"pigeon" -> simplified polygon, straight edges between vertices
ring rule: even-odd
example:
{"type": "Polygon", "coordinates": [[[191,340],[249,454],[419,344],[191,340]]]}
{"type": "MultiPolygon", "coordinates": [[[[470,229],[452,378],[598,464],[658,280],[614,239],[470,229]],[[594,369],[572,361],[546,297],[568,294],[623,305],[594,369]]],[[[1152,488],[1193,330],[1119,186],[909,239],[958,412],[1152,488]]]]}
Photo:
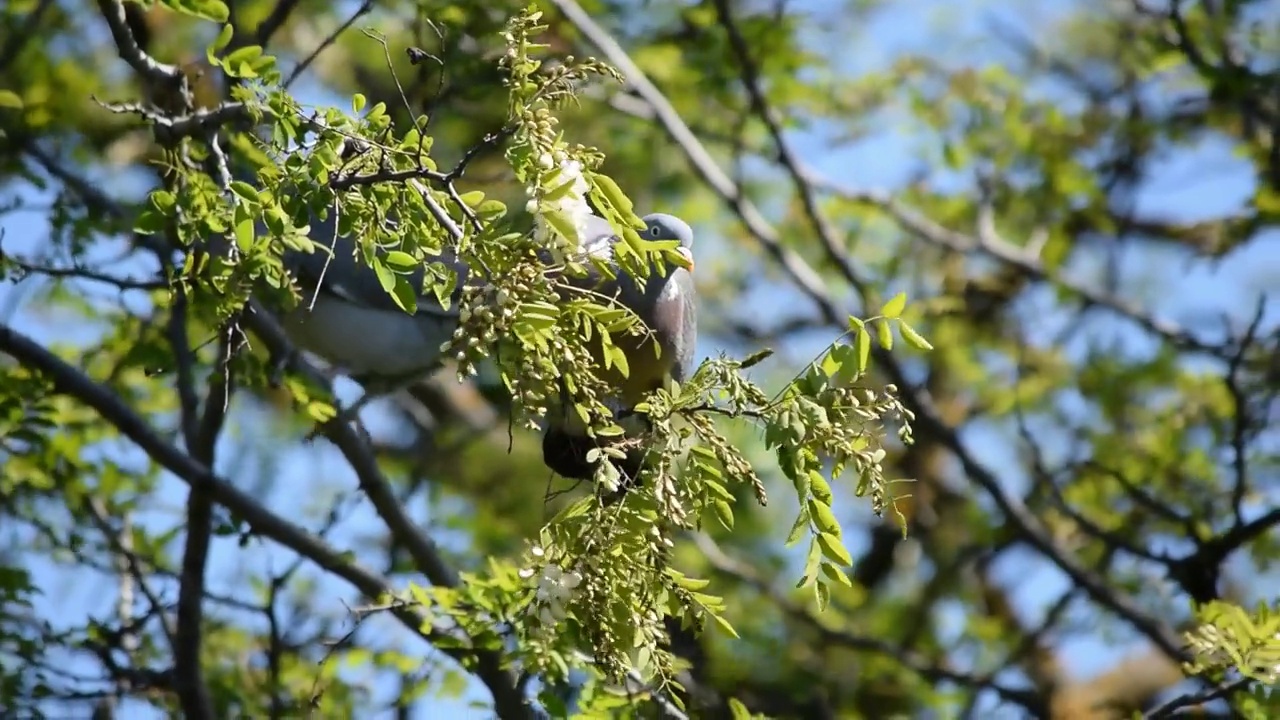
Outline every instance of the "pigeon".
{"type": "MultiPolygon", "coordinates": [[[[364,386],[368,397],[374,390],[425,377],[443,363],[443,353],[460,322],[459,305],[470,274],[468,266],[447,248],[435,259],[457,274],[457,281],[447,310],[433,294],[420,294],[413,315],[400,308],[382,287],[374,270],[356,259],[341,237],[335,245],[333,216],[312,226],[312,241],[333,246],[333,252],[285,250],[284,263],[303,288],[304,300],[282,317],[282,325],[295,347],[323,358],[364,386]]],[[[597,360],[602,379],[614,389],[614,400],[624,413],[669,379],[682,382],[690,372],[696,339],[696,293],[693,282],[692,229],[682,220],[670,214],[657,213],[644,216],[643,238],[652,241],[675,240],[688,268],[669,262],[664,275],[651,266],[648,279],[633,278],[619,267],[612,249],[620,239],[604,217],[589,215],[581,241],[585,257],[594,257],[611,266],[615,279],[609,279],[588,261],[586,277],[563,277],[566,298],[577,287],[611,297],[634,312],[652,333],[640,336],[619,332],[613,342],[626,353],[630,373],[624,378],[615,366],[607,369],[597,360]]],[[[544,463],[553,471],[569,479],[588,479],[594,467],[585,457],[597,441],[589,437],[576,414],[555,406],[549,412],[542,443],[544,463]]],[[[419,269],[407,278],[416,287],[421,287],[425,269],[419,269]]],[[[626,463],[631,476],[638,470],[638,457],[626,463]]]]}
{"type": "MultiPolygon", "coordinates": [[[[696,293],[692,272],[694,265],[692,252],[693,232],[688,224],[673,215],[658,213],[644,216],[643,238],[653,241],[674,240],[679,242],[678,251],[688,263],[687,267],[669,264],[664,274],[651,265],[648,279],[642,280],[617,271],[611,248],[620,240],[603,220],[591,224],[589,236],[595,239],[594,254],[613,264],[617,280],[609,280],[595,270],[585,278],[571,280],[573,284],[613,297],[636,314],[651,333],[640,336],[620,333],[612,340],[626,355],[630,373],[625,377],[614,367],[600,370],[605,381],[614,388],[621,415],[625,415],[652,391],[666,385],[669,380],[684,382],[691,371],[697,335],[696,293]],[[659,351],[656,355],[652,346],[656,341],[659,351]]],[[[542,442],[544,464],[565,478],[585,480],[594,476],[594,464],[586,458],[599,441],[589,437],[577,414],[562,408],[560,412],[550,414],[542,442]]],[[[632,448],[619,469],[628,481],[636,480],[644,458],[643,448],[632,448]]]]}

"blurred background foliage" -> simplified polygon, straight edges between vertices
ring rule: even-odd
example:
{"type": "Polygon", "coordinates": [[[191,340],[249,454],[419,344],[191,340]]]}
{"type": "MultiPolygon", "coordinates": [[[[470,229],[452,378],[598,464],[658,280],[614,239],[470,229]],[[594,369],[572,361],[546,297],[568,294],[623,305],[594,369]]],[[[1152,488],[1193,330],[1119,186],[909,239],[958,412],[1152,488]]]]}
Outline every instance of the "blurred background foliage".
{"type": "MultiPolygon", "coordinates": [[[[1006,3],[885,0],[548,0],[550,54],[602,57],[624,71],[629,85],[593,84],[560,117],[567,137],[607,153],[605,169],[643,209],[681,214],[697,231],[700,355],[778,351],[751,373],[767,390],[782,386],[857,315],[869,315],[897,291],[909,293],[911,321],[936,348],[926,356],[876,353],[875,368],[920,416],[914,442],[887,458],[903,482],[905,538],[893,511],[878,520],[847,484],[833,488],[853,563],[824,613],[791,584],[804,557],[782,547],[795,507],[738,504],[734,532],[708,526],[676,547],[675,565],[712,582],[740,639],[713,629],[698,637],[672,628],[672,648],[690,664],[681,676],[691,717],[1016,717],[1083,718],[1280,716],[1280,701],[1262,688],[1277,679],[1280,534],[1280,304],[1280,4],[1263,0],[1062,0],[1006,3]],[[1198,626],[1196,679],[1188,676],[1183,634],[1198,626]]],[[[182,486],[140,463],[120,464],[90,446],[106,434],[96,414],[55,397],[67,442],[32,458],[3,438],[0,486],[0,715],[83,717],[117,703],[120,718],[172,711],[171,661],[147,612],[138,628],[121,627],[126,555],[141,559],[163,605],[178,597],[182,486]]],[[[151,92],[137,85],[101,17],[113,1],[11,0],[0,11],[0,182],[5,272],[17,281],[15,256],[44,268],[110,268],[128,224],[85,199],[99,192],[128,207],[158,183],[164,159],[148,128],[99,104],[151,92]]],[[[450,711],[488,717],[484,689],[390,623],[353,623],[344,589],[316,567],[232,531],[215,537],[203,633],[207,681],[220,715],[427,717],[450,711]]],[[[507,106],[496,65],[513,2],[230,0],[235,45],[265,41],[285,71],[316,55],[290,88],[305,102],[348,107],[352,92],[385,103],[403,128],[413,112],[428,115],[438,163],[445,168],[503,123],[507,106]],[[406,48],[422,48],[428,59],[411,65],[406,48]],[[388,53],[360,29],[386,36],[388,53]]],[[[381,402],[367,414],[382,463],[410,513],[464,570],[519,550],[547,519],[551,480],[531,433],[508,434],[502,388],[488,382],[458,385],[447,368],[424,394],[381,402]]],[[[219,442],[219,470],[273,510],[309,527],[393,578],[411,577],[411,565],[370,516],[347,470],[284,396],[236,397],[232,422],[219,442]]],[[[164,337],[132,294],[67,273],[34,272],[4,289],[5,321],[53,347],[92,347],[80,360],[142,413],[161,418],[177,407],[167,375],[140,371],[139,352],[164,365],[164,337]]],[[[138,44],[159,60],[188,66],[201,106],[218,106],[223,90],[202,63],[217,29],[154,2],[123,5],[138,44]]],[[[467,184],[520,208],[524,192],[495,153],[475,160],[467,184]]],[[[754,430],[724,427],[770,489],[789,485],[754,430]]],[[[11,427],[44,391],[10,364],[1,396],[11,427]]]]}

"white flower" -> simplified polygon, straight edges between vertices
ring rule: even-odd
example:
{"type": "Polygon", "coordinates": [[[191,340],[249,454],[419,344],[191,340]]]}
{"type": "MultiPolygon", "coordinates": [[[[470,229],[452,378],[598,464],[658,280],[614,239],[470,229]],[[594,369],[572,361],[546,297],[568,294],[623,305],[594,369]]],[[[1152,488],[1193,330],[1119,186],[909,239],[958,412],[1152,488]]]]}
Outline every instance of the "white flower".
{"type": "Polygon", "coordinates": [[[538,166],[550,170],[553,162],[559,165],[560,172],[555,189],[562,191],[556,200],[548,201],[541,197],[535,186],[526,189],[531,198],[526,207],[529,212],[535,215],[535,237],[544,241],[550,241],[552,255],[557,262],[562,262],[567,253],[577,254],[585,237],[588,219],[593,213],[586,200],[590,187],[583,173],[583,167],[579,161],[571,159],[561,150],[551,154],[545,153],[538,158],[538,166]],[[553,237],[549,226],[542,215],[548,212],[556,212],[564,215],[575,230],[574,237],[567,238],[553,237]]]}
{"type": "Polygon", "coordinates": [[[562,619],[566,616],[565,604],[570,600],[574,590],[581,584],[582,576],[576,571],[566,572],[556,564],[550,564],[543,569],[535,596],[538,617],[542,623],[550,625],[562,619]]]}
{"type": "MultiPolygon", "coordinates": [[[[1272,669],[1272,673],[1276,674],[1276,679],[1280,681],[1280,664],[1276,664],[1272,669]]],[[[1280,641],[1280,632],[1278,632],[1273,636],[1273,640],[1280,641]]]]}

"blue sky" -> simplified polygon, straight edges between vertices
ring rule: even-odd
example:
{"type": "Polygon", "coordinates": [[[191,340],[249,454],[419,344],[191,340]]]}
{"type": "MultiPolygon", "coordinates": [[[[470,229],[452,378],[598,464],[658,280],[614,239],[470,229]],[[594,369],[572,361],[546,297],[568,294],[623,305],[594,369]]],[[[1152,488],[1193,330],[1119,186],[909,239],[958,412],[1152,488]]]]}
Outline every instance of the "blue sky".
{"type": "MultiPolygon", "coordinates": [[[[997,15],[1007,24],[1036,27],[1070,4],[1062,1],[1009,4],[985,0],[914,0],[878,14],[851,39],[844,35],[815,36],[813,45],[836,57],[847,73],[877,69],[900,52],[925,49],[952,62],[1007,59],[1007,54],[984,33],[985,20],[997,15]]],[[[1206,264],[1186,267],[1174,253],[1156,250],[1125,254],[1120,263],[1123,293],[1159,315],[1196,328],[1220,312],[1238,318],[1249,312],[1263,289],[1280,287],[1280,234],[1210,267],[1206,264]],[[1179,276],[1175,288],[1167,280],[1179,276]]],[[[265,411],[241,399],[220,452],[219,472],[249,488],[268,476],[277,479],[264,493],[265,503],[301,515],[328,506],[330,488],[354,488],[356,480],[334,449],[322,443],[302,445],[281,437],[265,411]]],[[[1171,219],[1188,220],[1212,216],[1241,205],[1252,192],[1247,167],[1222,143],[1212,143],[1169,159],[1138,197],[1139,208],[1171,219]]],[[[916,167],[911,155],[921,139],[886,126],[882,133],[835,153],[819,133],[794,136],[796,150],[809,165],[853,188],[895,187],[916,167]]],[[[113,609],[115,587],[108,578],[91,579],[29,554],[31,566],[45,595],[44,607],[51,618],[76,622],[87,613],[105,617],[113,609]]],[[[216,541],[210,564],[210,590],[227,593],[244,592],[245,578],[268,567],[283,568],[293,555],[281,550],[244,554],[232,539],[216,541]]],[[[0,287],[0,317],[41,340],[84,340],[93,331],[82,324],[49,315],[26,303],[30,288],[0,287]]],[[[1035,618],[1066,585],[1059,572],[1016,554],[999,566],[1027,618],[1035,618]]],[[[42,246],[47,228],[40,212],[0,216],[6,251],[22,253],[42,246]]],[[[1016,468],[1010,434],[995,428],[979,428],[966,434],[966,441],[989,467],[1016,468]]],[[[1068,641],[1064,660],[1074,675],[1086,676],[1111,664],[1117,653],[1097,639],[1068,641]]],[[[169,478],[151,506],[136,521],[167,528],[181,515],[186,486],[169,478]]],[[[346,503],[349,512],[329,541],[339,546],[356,542],[378,522],[370,507],[355,496],[346,503]]],[[[359,598],[341,583],[325,581],[312,598],[328,617],[341,618],[359,598]]],[[[1090,321],[1090,336],[1125,336],[1140,353],[1142,344],[1126,324],[1101,315],[1090,321]]],[[[1043,317],[1046,333],[1063,319],[1044,314],[1045,298],[1032,298],[1020,310],[1029,317],[1043,317]]],[[[367,626],[381,640],[403,642],[406,634],[388,622],[374,621],[367,626]]],[[[784,355],[802,363],[830,339],[816,336],[811,344],[789,348],[784,355]]],[[[782,305],[777,292],[765,292],[752,299],[763,314],[782,305]]],[[[1082,262],[1070,272],[1083,282],[1099,282],[1099,269],[1082,262]]],[[[841,3],[807,0],[793,5],[821,13],[833,12],[841,3]]],[[[1257,578],[1258,593],[1275,592],[1280,586],[1274,576],[1257,578]]],[[[301,97],[307,102],[347,103],[312,91],[301,97]]],[[[719,352],[714,338],[704,338],[698,351],[705,356],[719,352]]],[[[24,187],[18,191],[37,205],[49,198],[24,187]]],[[[865,508],[850,498],[850,517],[865,518],[865,508]]],[[[441,531],[433,534],[447,543],[463,543],[466,539],[441,531]]],[[[22,542],[12,530],[0,530],[0,542],[22,542]]],[[[1267,314],[1273,323],[1280,317],[1280,305],[1271,302],[1267,314]]],[[[113,186],[129,193],[142,190],[136,183],[113,186]]],[[[858,555],[857,533],[849,533],[850,551],[858,555]]],[[[379,698],[395,692],[395,687],[377,686],[379,698]]],[[[405,647],[422,654],[424,645],[409,640],[405,647]]],[[[1002,477],[1013,488],[1026,478],[1002,477]]],[[[348,398],[356,394],[353,384],[343,384],[348,398]]]]}

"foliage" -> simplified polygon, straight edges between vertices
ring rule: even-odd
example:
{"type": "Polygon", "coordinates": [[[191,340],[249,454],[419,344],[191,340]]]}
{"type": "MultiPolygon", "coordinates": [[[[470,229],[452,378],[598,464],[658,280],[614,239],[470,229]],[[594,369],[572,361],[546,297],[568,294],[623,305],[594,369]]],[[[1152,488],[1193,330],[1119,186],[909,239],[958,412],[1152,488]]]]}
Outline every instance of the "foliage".
{"type": "Polygon", "coordinates": [[[867,717],[1024,715],[1058,718],[1171,717],[1188,710],[1272,717],[1276,700],[1275,593],[1277,333],[1272,298],[1246,292],[1251,271],[1275,271],[1263,248],[1278,219],[1280,110],[1274,103],[1276,33],[1263,21],[1266,3],[1068,3],[1060,16],[1026,18],[1011,3],[972,48],[947,47],[970,4],[841,3],[820,8],[758,3],[488,3],[424,0],[337,4],[284,0],[27,1],[0,10],[0,182],[5,183],[2,277],[44,282],[0,332],[0,514],[0,706],[24,716],[136,712],[143,705],[193,717],[369,714],[379,707],[447,709],[474,702],[503,717],[530,715],[529,697],[552,716],[867,717]],[[348,426],[332,374],[295,354],[266,314],[305,305],[311,294],[284,271],[282,252],[354,253],[406,313],[428,296],[461,312],[445,369],[388,402],[396,433],[348,426]],[[641,238],[637,215],[654,208],[696,224],[702,360],[692,376],[633,409],[652,424],[640,433],[613,402],[602,370],[631,371],[609,333],[646,333],[633,314],[604,297],[568,293],[565,278],[585,271],[574,239],[589,207],[616,226],[623,270],[638,276],[675,246],[641,238]],[[1246,201],[1196,217],[1150,208],[1171,157],[1202,166],[1231,157],[1246,201]],[[536,450],[538,422],[553,412],[572,412],[600,438],[594,487],[549,490],[536,450]],[[887,25],[929,36],[882,66],[853,70],[844,62],[887,25]],[[1122,647],[1126,658],[1088,657],[1094,677],[1075,677],[1071,640],[1122,647]],[[627,489],[611,460],[642,444],[653,461],[627,489]],[[930,170],[866,190],[880,164],[930,170]],[[78,607],[56,583],[59,576],[93,588],[78,607]],[[886,128],[915,133],[895,162],[886,128]],[[329,221],[358,240],[347,246],[315,230],[329,221]],[[1211,290],[1188,312],[1189,274],[1211,290]],[[467,263],[465,278],[447,269],[445,254],[467,263]]]}

